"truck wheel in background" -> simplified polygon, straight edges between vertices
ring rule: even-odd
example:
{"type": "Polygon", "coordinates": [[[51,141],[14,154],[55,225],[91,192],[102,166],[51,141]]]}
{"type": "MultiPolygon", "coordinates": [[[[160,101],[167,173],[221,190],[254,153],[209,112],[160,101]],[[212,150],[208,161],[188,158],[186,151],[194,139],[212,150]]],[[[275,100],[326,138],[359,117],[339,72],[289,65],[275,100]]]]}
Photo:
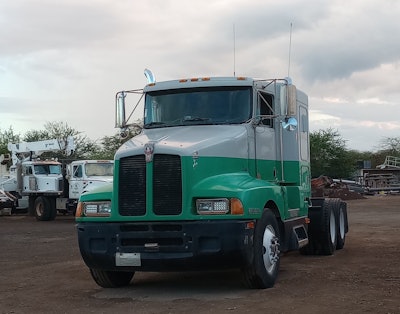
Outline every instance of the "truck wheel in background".
{"type": "Polygon", "coordinates": [[[90,272],[92,277],[96,283],[100,286],[104,288],[115,288],[129,285],[134,275],[134,272],[127,272],[107,271],[95,269],[90,268],[90,272]]]}
{"type": "Polygon", "coordinates": [[[52,211],[51,206],[49,200],[45,197],[40,196],[36,198],[34,205],[35,215],[37,220],[42,221],[49,221],[52,215],[52,211]]]}
{"type": "Polygon", "coordinates": [[[54,220],[56,218],[57,214],[56,203],[56,199],[54,197],[47,199],[49,200],[50,210],[51,211],[50,215],[49,220],[54,220]]]}
{"type": "Polygon", "coordinates": [[[280,262],[279,256],[280,252],[279,250],[280,242],[279,227],[276,218],[270,210],[265,210],[262,216],[256,225],[255,229],[253,249],[253,257],[250,265],[248,265],[242,270],[243,272],[244,282],[247,287],[252,288],[261,289],[273,287],[278,275],[280,262]]]}
{"type": "Polygon", "coordinates": [[[29,196],[28,201],[28,214],[31,216],[36,216],[35,211],[35,197],[33,196],[29,196]]]}
{"type": "Polygon", "coordinates": [[[318,240],[320,249],[318,253],[322,255],[332,255],[336,249],[337,241],[337,220],[336,209],[338,199],[331,199],[327,198],[324,202],[322,209],[321,231],[320,236],[318,240]]]}
{"type": "Polygon", "coordinates": [[[327,198],[323,200],[319,209],[309,213],[311,221],[308,230],[309,243],[304,247],[300,248],[300,253],[304,255],[332,255],[337,247],[338,243],[338,218],[339,208],[341,203],[346,204],[339,199],[331,198],[327,198]]]}
{"type": "Polygon", "coordinates": [[[347,213],[346,203],[339,200],[339,202],[337,205],[336,213],[337,225],[337,242],[336,249],[338,250],[343,248],[345,244],[345,240],[346,234],[348,228],[347,213]]]}

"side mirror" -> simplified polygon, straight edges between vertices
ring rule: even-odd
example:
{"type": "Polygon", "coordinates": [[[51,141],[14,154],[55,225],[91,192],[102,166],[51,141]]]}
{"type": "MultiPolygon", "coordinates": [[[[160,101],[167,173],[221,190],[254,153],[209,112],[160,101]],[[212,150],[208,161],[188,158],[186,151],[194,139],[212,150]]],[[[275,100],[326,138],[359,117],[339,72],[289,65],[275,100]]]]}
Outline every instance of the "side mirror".
{"type": "Polygon", "coordinates": [[[290,131],[295,131],[297,129],[298,123],[296,118],[292,117],[288,118],[287,118],[283,121],[282,122],[282,126],[285,130],[290,131]]]}
{"type": "Polygon", "coordinates": [[[117,128],[121,128],[125,127],[126,123],[125,110],[125,101],[126,93],[122,91],[123,92],[118,92],[116,95],[116,106],[115,127],[117,128]]]}

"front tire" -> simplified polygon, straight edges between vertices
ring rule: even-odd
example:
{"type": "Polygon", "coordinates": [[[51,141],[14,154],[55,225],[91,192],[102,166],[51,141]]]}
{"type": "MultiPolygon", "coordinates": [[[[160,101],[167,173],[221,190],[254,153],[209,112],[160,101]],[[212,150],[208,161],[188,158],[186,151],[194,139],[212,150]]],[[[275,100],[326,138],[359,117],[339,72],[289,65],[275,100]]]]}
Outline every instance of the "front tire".
{"type": "Polygon", "coordinates": [[[247,287],[255,289],[261,289],[270,288],[274,285],[278,275],[280,262],[279,254],[280,238],[278,224],[276,219],[272,212],[268,210],[266,210],[256,225],[254,237],[252,262],[244,268],[243,271],[244,282],[247,287]]]}
{"type": "Polygon", "coordinates": [[[51,219],[52,215],[52,210],[51,205],[48,199],[45,197],[39,196],[41,197],[37,197],[34,203],[34,213],[36,217],[37,220],[42,221],[47,221],[51,219]]]}
{"type": "Polygon", "coordinates": [[[90,272],[92,277],[96,283],[100,286],[104,288],[114,288],[126,286],[130,283],[134,275],[134,272],[125,272],[111,271],[107,271],[96,269],[92,269],[91,267],[90,272]]]}

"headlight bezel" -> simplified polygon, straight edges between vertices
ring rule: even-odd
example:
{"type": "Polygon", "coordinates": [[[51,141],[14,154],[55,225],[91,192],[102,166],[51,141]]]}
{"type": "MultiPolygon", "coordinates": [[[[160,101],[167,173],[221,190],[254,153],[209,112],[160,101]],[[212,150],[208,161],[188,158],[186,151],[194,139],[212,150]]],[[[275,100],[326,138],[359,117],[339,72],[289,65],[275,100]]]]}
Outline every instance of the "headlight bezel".
{"type": "Polygon", "coordinates": [[[221,215],[232,214],[237,215],[243,214],[243,206],[240,200],[236,198],[199,198],[195,200],[196,211],[198,215],[221,215]],[[240,204],[241,210],[232,210],[233,203],[235,203],[236,208],[238,203],[240,204]]]}
{"type": "Polygon", "coordinates": [[[90,201],[86,202],[81,202],[82,209],[82,213],[84,217],[110,217],[111,213],[112,206],[111,205],[111,201],[90,201]]]}

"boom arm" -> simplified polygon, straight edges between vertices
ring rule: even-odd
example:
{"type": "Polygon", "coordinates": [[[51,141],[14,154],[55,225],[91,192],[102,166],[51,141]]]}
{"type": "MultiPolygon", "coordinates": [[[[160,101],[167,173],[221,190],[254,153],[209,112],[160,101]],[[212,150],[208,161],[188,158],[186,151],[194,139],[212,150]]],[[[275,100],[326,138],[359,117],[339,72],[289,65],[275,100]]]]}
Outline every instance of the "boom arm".
{"type": "Polygon", "coordinates": [[[66,140],[58,139],[54,139],[32,142],[8,143],[8,150],[11,152],[12,156],[13,165],[17,165],[18,161],[22,160],[21,155],[25,157],[26,154],[38,156],[45,152],[55,151],[59,151],[63,150],[67,156],[71,155],[75,149],[74,141],[72,136],[68,136],[66,140]]]}

